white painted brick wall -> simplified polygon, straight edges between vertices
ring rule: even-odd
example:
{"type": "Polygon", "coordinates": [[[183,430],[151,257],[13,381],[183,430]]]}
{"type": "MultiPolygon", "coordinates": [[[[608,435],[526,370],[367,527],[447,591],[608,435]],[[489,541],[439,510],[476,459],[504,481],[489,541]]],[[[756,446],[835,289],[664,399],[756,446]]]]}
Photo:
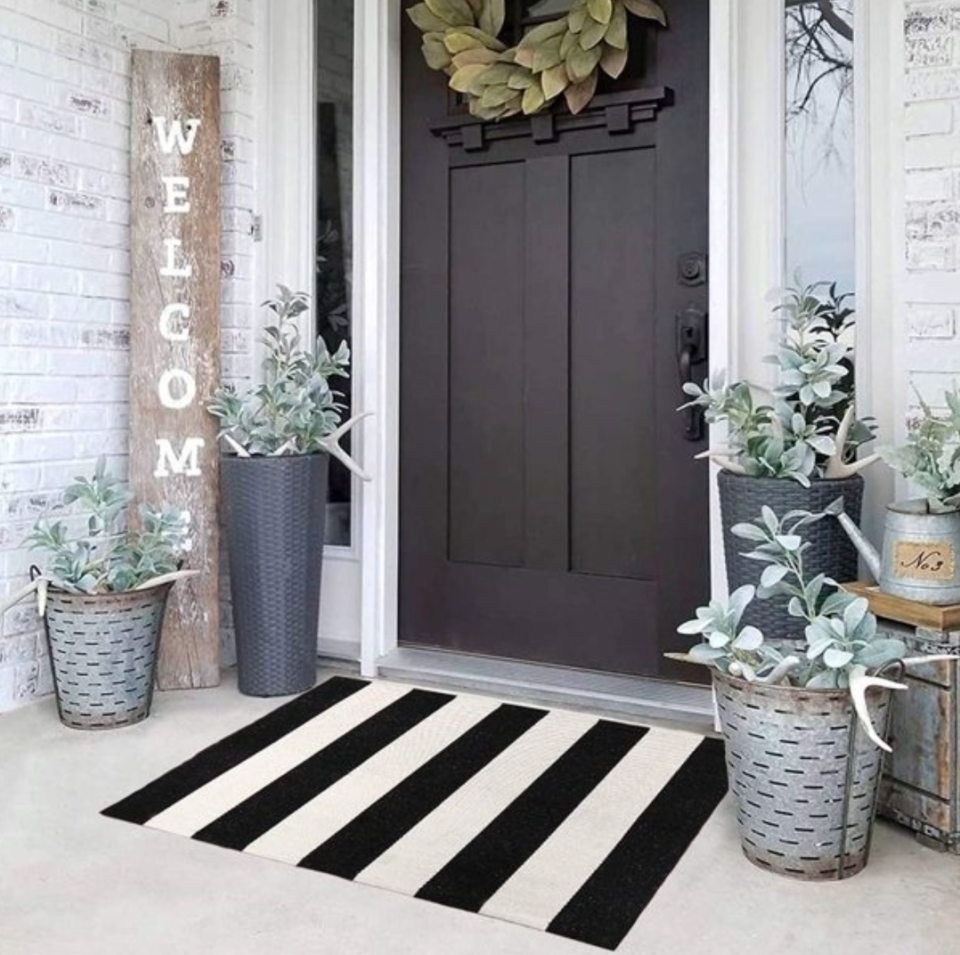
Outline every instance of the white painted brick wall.
{"type": "MultiPolygon", "coordinates": [[[[132,47],[216,53],[222,57],[224,192],[223,223],[223,343],[225,376],[246,380],[253,374],[253,250],[250,232],[254,203],[254,0],[0,0],[0,599],[25,583],[31,556],[21,545],[34,520],[77,473],[89,471],[99,453],[106,453],[115,473],[126,472],[129,261],[129,66],[132,47]]],[[[50,690],[51,685],[39,621],[26,603],[7,615],[0,643],[0,712],[50,690]]]]}
{"type": "Polygon", "coordinates": [[[917,0],[907,4],[905,28],[906,76],[906,167],[905,174],[907,271],[904,307],[906,311],[908,392],[903,398],[903,408],[917,407],[916,392],[937,406],[942,405],[942,393],[960,374],[960,339],[957,319],[960,312],[960,90],[960,0],[917,0]]]}

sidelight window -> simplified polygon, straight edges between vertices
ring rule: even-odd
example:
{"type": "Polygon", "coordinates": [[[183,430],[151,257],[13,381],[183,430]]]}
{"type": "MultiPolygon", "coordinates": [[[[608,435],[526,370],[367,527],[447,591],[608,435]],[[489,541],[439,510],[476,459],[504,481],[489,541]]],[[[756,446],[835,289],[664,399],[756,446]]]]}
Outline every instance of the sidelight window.
{"type": "MultiPolygon", "coordinates": [[[[317,203],[314,308],[317,333],[322,336],[331,352],[335,352],[342,341],[352,342],[352,312],[351,305],[353,240],[354,0],[316,0],[316,173],[317,203]]],[[[331,463],[326,533],[326,544],[349,547],[351,543],[352,478],[346,468],[334,459],[331,463]]],[[[352,379],[337,381],[337,388],[344,393],[344,418],[350,415],[352,379]]],[[[349,453],[349,434],[342,443],[349,453]]]]}
{"type": "Polygon", "coordinates": [[[855,290],[855,181],[854,40],[856,0],[785,0],[785,131],[786,153],[785,176],[785,270],[787,284],[806,284],[824,281],[836,282],[841,293],[855,290]]]}

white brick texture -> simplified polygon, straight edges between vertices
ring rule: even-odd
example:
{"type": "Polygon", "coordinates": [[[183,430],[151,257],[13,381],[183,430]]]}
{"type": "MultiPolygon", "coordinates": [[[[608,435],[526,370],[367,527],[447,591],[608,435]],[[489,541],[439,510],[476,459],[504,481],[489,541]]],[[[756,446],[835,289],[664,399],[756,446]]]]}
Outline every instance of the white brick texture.
{"type": "MultiPolygon", "coordinates": [[[[59,491],[77,474],[89,471],[99,453],[106,453],[113,471],[126,474],[129,286],[129,93],[130,49],[139,47],[219,54],[222,62],[224,188],[223,227],[224,367],[227,375],[248,380],[253,374],[253,250],[250,228],[254,205],[254,0],[0,0],[0,283],[0,600],[26,582],[31,558],[22,543],[37,515],[46,512],[59,491]]],[[[25,604],[6,614],[0,644],[0,712],[52,690],[40,623],[33,608],[25,604]]]]}
{"type": "Polygon", "coordinates": [[[960,341],[957,322],[960,294],[960,126],[960,0],[923,0],[907,4],[905,25],[906,83],[905,257],[907,266],[905,311],[907,334],[907,381],[902,407],[911,409],[917,406],[917,392],[936,406],[942,405],[942,392],[960,377],[960,341]]]}

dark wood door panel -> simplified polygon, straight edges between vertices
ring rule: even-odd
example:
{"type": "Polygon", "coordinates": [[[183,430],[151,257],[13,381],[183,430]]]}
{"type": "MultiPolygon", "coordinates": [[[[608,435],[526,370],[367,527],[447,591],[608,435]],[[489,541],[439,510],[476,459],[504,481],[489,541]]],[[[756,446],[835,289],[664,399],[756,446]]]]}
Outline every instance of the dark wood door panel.
{"type": "Polygon", "coordinates": [[[449,274],[449,560],[522,567],[524,544],[524,379],[522,337],[524,303],[525,175],[523,163],[515,163],[453,170],[450,176],[449,205],[450,235],[449,274]]]}
{"type": "Polygon", "coordinates": [[[619,579],[486,566],[449,564],[433,577],[408,579],[403,589],[404,618],[417,621],[416,633],[405,632],[405,643],[465,652],[599,670],[610,670],[613,658],[622,672],[657,673],[659,648],[648,636],[651,624],[657,619],[657,584],[619,579]]]}
{"type": "Polygon", "coordinates": [[[667,674],[661,651],[677,646],[674,629],[708,593],[708,489],[706,469],[691,458],[702,447],[685,440],[676,407],[682,400],[676,354],[676,316],[690,305],[706,310],[707,287],[685,287],[678,279],[677,262],[682,253],[707,251],[708,4],[669,2],[670,29],[647,32],[644,56],[649,84],[642,89],[614,90],[576,118],[562,113],[485,125],[451,112],[443,79],[423,66],[416,29],[405,34],[403,77],[400,636],[404,643],[628,673],[667,674]]]}
{"type": "Polygon", "coordinates": [[[571,164],[571,252],[569,265],[571,366],[570,375],[571,566],[574,572],[655,580],[656,498],[656,405],[655,367],[656,283],[655,277],[656,165],[652,148],[572,157],[571,164]]]}

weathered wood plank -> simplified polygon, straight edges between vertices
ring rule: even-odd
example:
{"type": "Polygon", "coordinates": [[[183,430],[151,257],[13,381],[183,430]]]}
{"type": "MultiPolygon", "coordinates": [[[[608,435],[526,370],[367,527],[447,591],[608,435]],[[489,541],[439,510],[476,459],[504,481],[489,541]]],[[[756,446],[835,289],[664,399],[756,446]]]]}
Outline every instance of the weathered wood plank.
{"type": "Polygon", "coordinates": [[[219,464],[216,423],[204,408],[220,380],[220,199],[219,58],[136,50],[133,55],[131,182],[131,265],[130,482],[137,502],[168,503],[188,509],[193,519],[194,547],[185,566],[201,570],[201,576],[177,584],[167,612],[158,668],[158,686],[168,689],[214,686],[220,682],[218,494],[219,464]],[[199,120],[191,144],[191,123],[199,120]]]}
{"type": "Polygon", "coordinates": [[[881,592],[876,584],[858,582],[841,584],[842,589],[857,596],[864,597],[869,601],[871,611],[877,616],[914,626],[937,631],[960,630],[960,606],[937,606],[925,604],[881,592]]]}

